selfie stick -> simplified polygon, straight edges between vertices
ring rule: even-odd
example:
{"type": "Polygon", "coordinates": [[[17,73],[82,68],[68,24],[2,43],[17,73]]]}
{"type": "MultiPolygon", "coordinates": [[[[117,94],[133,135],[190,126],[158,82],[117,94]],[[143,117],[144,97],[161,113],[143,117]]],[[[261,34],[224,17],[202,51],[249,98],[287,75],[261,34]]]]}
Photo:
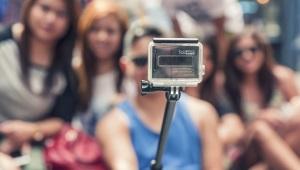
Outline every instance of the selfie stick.
{"type": "Polygon", "coordinates": [[[162,166],[161,162],[164,149],[169,129],[171,124],[175,109],[176,103],[179,99],[181,94],[182,88],[177,86],[173,87],[154,87],[153,84],[148,81],[142,80],[141,83],[141,87],[142,95],[145,95],[152,92],[157,91],[164,91],[166,92],[166,96],[167,102],[166,104],[164,116],[162,126],[160,133],[160,135],[158,147],[155,158],[156,159],[151,161],[151,170],[162,170],[162,166]]]}

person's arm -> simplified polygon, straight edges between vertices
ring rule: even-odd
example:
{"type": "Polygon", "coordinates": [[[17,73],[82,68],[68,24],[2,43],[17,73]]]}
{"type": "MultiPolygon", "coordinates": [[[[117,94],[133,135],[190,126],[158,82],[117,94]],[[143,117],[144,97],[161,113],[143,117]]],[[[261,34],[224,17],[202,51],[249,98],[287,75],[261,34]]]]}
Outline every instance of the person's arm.
{"type": "Polygon", "coordinates": [[[175,3],[173,0],[161,0],[161,5],[169,18],[171,22],[174,33],[176,37],[183,37],[183,33],[180,26],[180,23],[178,22],[177,15],[180,10],[179,8],[178,10],[178,4],[177,0],[175,3]]]}
{"type": "Polygon", "coordinates": [[[47,116],[38,121],[32,122],[17,120],[6,121],[0,124],[0,132],[4,133],[7,138],[12,141],[17,145],[21,145],[24,143],[32,141],[32,140],[37,141],[42,140],[46,137],[52,136],[60,130],[63,125],[64,121],[70,122],[74,113],[75,113],[76,107],[77,98],[76,94],[76,89],[75,78],[70,69],[68,73],[67,70],[65,73],[67,81],[67,86],[63,93],[57,97],[55,101],[53,106],[46,115],[47,116]]]}
{"type": "Polygon", "coordinates": [[[299,95],[299,92],[297,88],[296,81],[295,73],[290,69],[284,66],[278,65],[274,67],[273,72],[278,83],[280,89],[283,93],[287,100],[289,101],[294,97],[299,95]]]}
{"type": "Polygon", "coordinates": [[[202,148],[201,153],[202,155],[203,169],[208,170],[219,170],[223,169],[223,159],[222,144],[219,138],[218,133],[218,116],[213,106],[206,102],[189,97],[187,102],[190,113],[193,121],[196,125],[198,129],[200,138],[201,138],[202,142],[202,148]]]}
{"type": "Polygon", "coordinates": [[[45,120],[36,122],[29,122],[18,120],[6,121],[0,124],[0,132],[4,134],[6,137],[6,139],[14,142],[16,146],[19,146],[27,142],[34,140],[34,141],[38,141],[42,140],[46,137],[50,136],[54,134],[61,129],[62,125],[63,125],[63,121],[57,118],[50,118],[45,120]]]}
{"type": "Polygon", "coordinates": [[[109,113],[97,124],[96,133],[96,137],[100,144],[104,154],[105,159],[109,166],[113,170],[138,170],[138,165],[137,161],[131,141],[129,127],[129,122],[123,113],[119,109],[115,109],[109,113]]]}
{"type": "Polygon", "coordinates": [[[12,158],[5,154],[0,152],[0,169],[3,170],[20,170],[20,169],[17,165],[17,164],[12,158]]]}
{"type": "Polygon", "coordinates": [[[177,18],[175,17],[177,16],[172,16],[174,17],[171,17],[172,24],[174,32],[176,36],[177,37],[183,37],[183,34],[179,23],[177,18]]]}
{"type": "Polygon", "coordinates": [[[282,93],[286,100],[286,102],[282,104],[280,108],[271,108],[273,107],[266,108],[261,110],[259,115],[257,118],[258,120],[262,120],[268,123],[278,132],[281,133],[285,133],[287,127],[292,126],[299,123],[297,119],[298,116],[299,118],[299,113],[298,109],[297,104],[295,106],[295,103],[299,103],[297,101],[299,97],[299,92],[296,84],[294,71],[287,67],[280,65],[275,65],[272,71],[274,75],[276,80],[277,86],[282,93]]]}
{"type": "Polygon", "coordinates": [[[217,114],[213,107],[207,104],[205,106],[204,104],[200,114],[199,129],[202,141],[203,147],[203,168],[206,170],[219,170],[223,169],[222,146],[221,142],[218,135],[218,119],[217,114]]]}
{"type": "Polygon", "coordinates": [[[242,121],[238,115],[234,113],[227,113],[221,117],[221,121],[219,126],[218,129],[218,134],[222,142],[224,147],[226,147],[240,143],[242,139],[245,134],[245,129],[244,125],[242,121]]]}
{"type": "Polygon", "coordinates": [[[251,135],[259,149],[259,150],[255,152],[259,152],[261,157],[265,160],[271,169],[275,168],[276,169],[284,169],[295,170],[300,168],[300,162],[298,157],[295,153],[281,137],[266,123],[262,121],[254,121],[248,129],[250,131],[246,132],[251,135]]]}

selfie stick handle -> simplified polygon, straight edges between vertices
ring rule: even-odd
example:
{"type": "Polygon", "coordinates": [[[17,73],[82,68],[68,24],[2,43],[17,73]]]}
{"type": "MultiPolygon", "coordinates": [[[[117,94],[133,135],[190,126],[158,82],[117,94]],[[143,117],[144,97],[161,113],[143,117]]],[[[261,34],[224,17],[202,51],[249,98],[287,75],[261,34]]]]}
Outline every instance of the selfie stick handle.
{"type": "MultiPolygon", "coordinates": [[[[174,113],[175,108],[177,100],[178,99],[173,99],[174,95],[173,97],[172,94],[168,92],[166,92],[167,103],[166,104],[163,122],[160,134],[158,149],[156,154],[155,161],[154,159],[151,163],[151,169],[154,170],[161,170],[162,168],[161,159],[162,161],[162,156],[164,151],[164,147],[167,140],[168,133],[172,120],[174,113]]],[[[180,95],[179,93],[178,95],[180,95]]]]}
{"type": "Polygon", "coordinates": [[[156,159],[151,161],[151,170],[162,170],[162,166],[161,162],[164,150],[164,148],[167,138],[169,129],[173,118],[174,112],[176,106],[176,102],[179,100],[181,93],[182,88],[180,87],[153,87],[150,83],[146,81],[142,81],[142,94],[144,95],[152,91],[166,91],[166,96],[167,102],[166,104],[164,116],[162,126],[160,133],[160,135],[158,147],[155,158],[156,159]]]}

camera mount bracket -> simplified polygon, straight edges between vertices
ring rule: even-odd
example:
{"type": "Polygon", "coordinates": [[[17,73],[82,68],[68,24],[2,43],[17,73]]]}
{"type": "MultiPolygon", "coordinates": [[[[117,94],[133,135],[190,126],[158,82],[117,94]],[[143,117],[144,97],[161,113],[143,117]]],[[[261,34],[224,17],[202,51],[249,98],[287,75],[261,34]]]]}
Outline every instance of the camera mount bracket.
{"type": "Polygon", "coordinates": [[[179,99],[181,95],[182,87],[175,86],[171,87],[159,87],[153,86],[152,82],[147,81],[143,80],[141,82],[141,87],[142,95],[145,95],[152,92],[159,91],[164,91],[166,92],[166,96],[167,102],[166,104],[164,116],[162,126],[160,133],[160,135],[157,152],[156,153],[155,160],[151,160],[151,170],[162,170],[162,164],[161,162],[163,154],[165,144],[167,139],[167,135],[173,118],[174,112],[176,105],[176,103],[179,99]]]}

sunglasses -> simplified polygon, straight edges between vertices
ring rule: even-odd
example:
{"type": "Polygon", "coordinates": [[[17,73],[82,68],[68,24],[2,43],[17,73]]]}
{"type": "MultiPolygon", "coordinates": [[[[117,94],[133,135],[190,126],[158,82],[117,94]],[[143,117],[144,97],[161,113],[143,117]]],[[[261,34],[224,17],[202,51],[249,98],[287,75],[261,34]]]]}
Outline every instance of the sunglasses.
{"type": "Polygon", "coordinates": [[[144,56],[139,56],[133,57],[132,62],[133,62],[135,66],[139,67],[143,67],[147,65],[148,61],[148,59],[147,55],[142,55],[144,56]]]}
{"type": "Polygon", "coordinates": [[[254,47],[243,48],[239,49],[237,48],[234,53],[234,56],[237,57],[241,57],[244,53],[249,51],[253,54],[254,54],[260,50],[260,48],[256,46],[252,46],[254,47]]]}

